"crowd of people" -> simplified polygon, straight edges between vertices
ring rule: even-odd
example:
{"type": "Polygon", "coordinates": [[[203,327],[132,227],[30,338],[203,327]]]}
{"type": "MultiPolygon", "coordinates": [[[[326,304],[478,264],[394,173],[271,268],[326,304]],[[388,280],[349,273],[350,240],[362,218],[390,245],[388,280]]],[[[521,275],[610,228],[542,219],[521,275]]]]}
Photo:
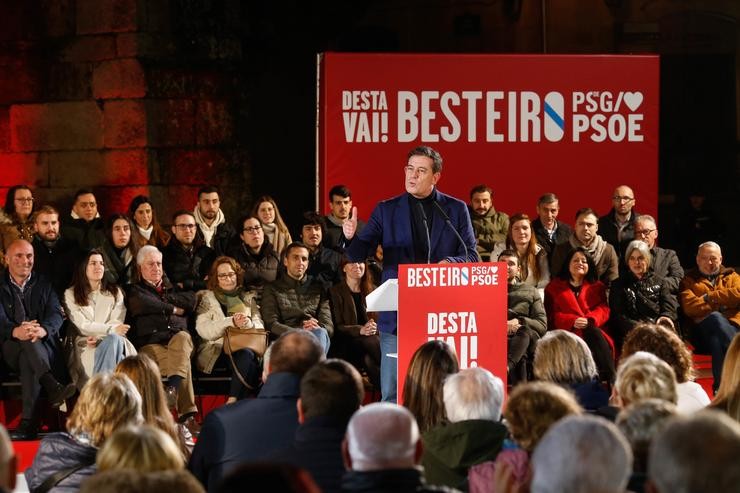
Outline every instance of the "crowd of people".
{"type": "MultiPolygon", "coordinates": [[[[78,190],[69,216],[50,205],[35,206],[32,189],[23,185],[9,188],[0,227],[4,273],[0,282],[0,335],[4,365],[18,374],[22,393],[21,424],[9,434],[14,441],[37,438],[40,396],[59,408],[79,392],[64,432],[46,435],[26,477],[32,490],[72,491],[138,484],[138,492],[168,484],[189,491],[232,491],[243,480],[254,484],[283,482],[294,491],[627,491],[732,491],[728,489],[679,489],[700,480],[692,471],[722,470],[740,445],[740,341],[740,276],[722,263],[721,246],[709,240],[697,246],[696,267],[682,266],[675,251],[657,246],[657,220],[635,211],[636,196],[628,185],[615,188],[611,211],[601,217],[591,208],[578,209],[572,227],[559,219],[559,197],[547,192],[538,200],[535,220],[523,212],[508,215],[493,208],[493,190],[484,184],[471,189],[469,204],[437,191],[443,160],[433,148],[421,147],[411,150],[404,171],[406,193],[379,204],[367,222],[359,220],[349,188],[338,184],[329,191],[330,214],[307,211],[293,237],[271,196],[259,196],[251,210],[234,222],[226,221],[217,187],[200,188],[194,209],[175,211],[168,226],[161,225],[149,197],[135,196],[126,212],[101,219],[92,190],[78,190]],[[396,314],[368,312],[365,298],[379,283],[396,276],[400,263],[498,261],[507,266],[507,375],[497,376],[482,368],[460,369],[455,352],[439,340],[419,347],[409,366],[400,408],[396,400],[396,314]],[[210,412],[201,423],[193,388],[193,371],[208,373],[222,367],[231,376],[226,404],[210,412]],[[712,356],[714,400],[696,383],[688,341],[712,356]],[[692,464],[686,444],[703,451],[708,444],[665,437],[666,430],[686,434],[693,426],[720,437],[701,464],[692,464]],[[361,407],[366,388],[380,389],[383,402],[361,407]],[[236,334],[263,336],[269,345],[240,344],[236,334]]],[[[0,456],[2,464],[14,470],[11,453],[0,456]]]]}

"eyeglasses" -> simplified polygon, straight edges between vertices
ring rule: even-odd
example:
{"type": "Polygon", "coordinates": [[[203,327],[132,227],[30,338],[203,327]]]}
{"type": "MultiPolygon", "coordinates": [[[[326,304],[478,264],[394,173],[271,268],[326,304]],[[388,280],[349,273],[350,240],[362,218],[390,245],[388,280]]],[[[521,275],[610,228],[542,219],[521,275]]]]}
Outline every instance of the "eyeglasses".
{"type": "Polygon", "coordinates": [[[35,200],[32,198],[15,198],[14,201],[24,203],[31,203],[35,200]]]}
{"type": "Polygon", "coordinates": [[[176,228],[186,230],[193,230],[197,227],[196,226],[195,224],[179,224],[175,225],[176,228]]]}
{"type": "Polygon", "coordinates": [[[252,227],[247,227],[242,230],[242,231],[250,233],[257,233],[262,230],[262,227],[260,226],[254,226],[252,227]]]}
{"type": "Polygon", "coordinates": [[[227,273],[217,274],[218,279],[225,279],[236,278],[237,276],[238,275],[234,272],[231,272],[227,273]]]}
{"type": "Polygon", "coordinates": [[[614,196],[611,198],[615,201],[624,202],[629,202],[635,199],[633,198],[635,197],[623,196],[614,196]]]}
{"type": "Polygon", "coordinates": [[[635,233],[636,235],[643,236],[647,236],[651,234],[653,232],[658,230],[655,229],[646,229],[642,230],[636,230],[635,233]]]}

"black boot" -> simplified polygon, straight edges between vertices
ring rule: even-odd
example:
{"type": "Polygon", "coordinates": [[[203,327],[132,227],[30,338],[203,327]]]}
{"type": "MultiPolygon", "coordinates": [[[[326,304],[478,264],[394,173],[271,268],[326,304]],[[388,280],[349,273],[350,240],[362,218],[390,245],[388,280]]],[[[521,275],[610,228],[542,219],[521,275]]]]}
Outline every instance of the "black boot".
{"type": "Polygon", "coordinates": [[[15,430],[9,431],[9,436],[12,441],[29,441],[36,440],[38,431],[37,427],[32,420],[28,419],[22,419],[19,425],[15,430]]]}
{"type": "Polygon", "coordinates": [[[40,378],[40,383],[46,392],[50,402],[53,407],[58,407],[68,399],[74,395],[76,391],[76,388],[74,384],[61,385],[49,371],[40,378]]]}

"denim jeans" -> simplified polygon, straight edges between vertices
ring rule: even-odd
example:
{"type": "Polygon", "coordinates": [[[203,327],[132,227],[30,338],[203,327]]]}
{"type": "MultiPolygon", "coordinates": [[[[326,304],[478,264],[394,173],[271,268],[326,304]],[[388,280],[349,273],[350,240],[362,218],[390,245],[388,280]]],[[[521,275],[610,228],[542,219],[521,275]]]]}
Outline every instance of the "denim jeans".
{"type": "Polygon", "coordinates": [[[397,353],[397,335],[387,332],[380,332],[381,366],[380,372],[381,384],[381,393],[383,402],[397,402],[397,365],[398,361],[397,357],[391,357],[387,355],[390,353],[397,353]]]}
{"type": "Polygon", "coordinates": [[[720,312],[713,312],[698,324],[695,329],[697,337],[701,339],[701,342],[709,348],[712,358],[712,371],[714,380],[713,387],[715,390],[719,387],[725,355],[732,340],[738,332],[738,329],[732,324],[720,312]]]}
{"type": "Polygon", "coordinates": [[[109,334],[103,338],[95,350],[93,370],[93,374],[101,373],[112,373],[118,363],[124,358],[125,346],[124,338],[117,334],[109,334]]]}

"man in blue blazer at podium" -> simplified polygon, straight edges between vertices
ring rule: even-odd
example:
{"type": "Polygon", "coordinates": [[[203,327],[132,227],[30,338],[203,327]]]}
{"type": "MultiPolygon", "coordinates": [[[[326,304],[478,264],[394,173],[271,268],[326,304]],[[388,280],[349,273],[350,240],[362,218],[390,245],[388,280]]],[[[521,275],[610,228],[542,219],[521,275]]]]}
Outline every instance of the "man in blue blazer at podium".
{"type": "MultiPolygon", "coordinates": [[[[430,147],[422,146],[410,151],[404,168],[406,193],[381,202],[375,208],[366,226],[355,235],[358,215],[355,207],[350,218],[343,223],[343,233],[350,242],[345,252],[352,262],[361,262],[374,253],[379,244],[383,250],[383,266],[382,281],[398,277],[398,264],[458,262],[475,262],[479,260],[476,250],[476,242],[467,206],[462,201],[438,191],[435,187],[441,176],[442,159],[439,153],[430,147]]],[[[397,352],[397,312],[381,312],[378,321],[382,357],[381,364],[381,388],[383,401],[397,402],[397,358],[390,358],[388,354],[397,352]]]]}

